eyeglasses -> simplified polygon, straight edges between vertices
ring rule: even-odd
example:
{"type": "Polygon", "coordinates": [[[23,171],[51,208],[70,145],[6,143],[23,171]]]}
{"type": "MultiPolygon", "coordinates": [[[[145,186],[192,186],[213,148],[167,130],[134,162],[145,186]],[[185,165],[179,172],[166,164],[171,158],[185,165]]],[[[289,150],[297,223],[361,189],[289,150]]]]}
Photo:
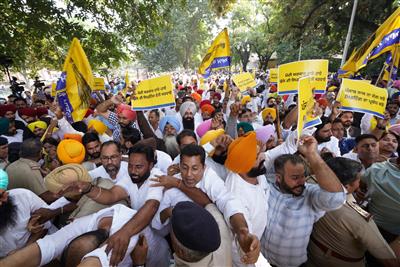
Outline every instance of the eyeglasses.
{"type": "Polygon", "coordinates": [[[104,161],[108,162],[109,160],[114,161],[115,161],[120,158],[120,155],[113,155],[108,157],[106,156],[102,156],[99,158],[103,161],[104,161]]]}

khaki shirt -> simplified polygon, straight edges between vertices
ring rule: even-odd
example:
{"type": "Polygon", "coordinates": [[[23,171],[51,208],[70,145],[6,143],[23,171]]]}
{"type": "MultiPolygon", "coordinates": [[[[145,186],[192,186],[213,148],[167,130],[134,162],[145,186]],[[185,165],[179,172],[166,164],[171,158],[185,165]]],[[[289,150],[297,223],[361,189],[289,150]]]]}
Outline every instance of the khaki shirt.
{"type": "Polygon", "coordinates": [[[42,194],[48,190],[45,186],[43,177],[40,171],[40,164],[32,160],[24,158],[20,158],[20,159],[14,162],[7,166],[6,171],[9,176],[9,184],[8,189],[20,188],[24,188],[29,190],[33,192],[38,196],[42,194]]]}
{"type": "MultiPolygon", "coordinates": [[[[355,204],[355,200],[351,194],[348,194],[346,203],[339,209],[329,212],[316,223],[313,228],[312,237],[329,249],[345,257],[357,259],[364,257],[365,252],[369,251],[372,255],[378,259],[395,259],[395,254],[381,235],[376,225],[368,213],[362,210],[358,210],[359,205],[355,204]]],[[[316,246],[309,244],[309,258],[311,262],[317,266],[340,266],[344,262],[331,256],[329,261],[333,265],[321,261],[320,254],[324,253],[316,246]]],[[[351,266],[363,266],[353,262],[351,266]]]]}

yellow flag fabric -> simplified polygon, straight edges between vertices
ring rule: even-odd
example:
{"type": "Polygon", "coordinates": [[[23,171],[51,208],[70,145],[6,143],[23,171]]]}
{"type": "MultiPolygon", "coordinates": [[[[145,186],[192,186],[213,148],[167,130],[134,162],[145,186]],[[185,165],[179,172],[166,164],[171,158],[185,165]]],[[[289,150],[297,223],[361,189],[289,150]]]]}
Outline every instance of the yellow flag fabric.
{"type": "Polygon", "coordinates": [[[339,75],[345,76],[343,75],[353,74],[359,71],[359,70],[367,65],[368,61],[372,60],[386,52],[391,51],[395,46],[399,44],[400,38],[400,7],[377,29],[377,31],[370,36],[364,44],[353,53],[347,61],[342,67],[339,71],[339,75]]]}
{"type": "Polygon", "coordinates": [[[230,66],[231,60],[231,55],[229,38],[227,28],[220,32],[214,40],[211,45],[203,59],[199,67],[198,72],[200,74],[205,78],[209,76],[213,70],[224,68],[230,66]]]}
{"type": "Polygon", "coordinates": [[[94,78],[90,64],[82,47],[78,39],[74,38],[72,42],[63,66],[63,71],[59,80],[58,80],[56,89],[58,102],[64,112],[66,117],[71,122],[83,120],[89,106],[89,102],[91,95],[91,90],[94,86],[94,78]]]}

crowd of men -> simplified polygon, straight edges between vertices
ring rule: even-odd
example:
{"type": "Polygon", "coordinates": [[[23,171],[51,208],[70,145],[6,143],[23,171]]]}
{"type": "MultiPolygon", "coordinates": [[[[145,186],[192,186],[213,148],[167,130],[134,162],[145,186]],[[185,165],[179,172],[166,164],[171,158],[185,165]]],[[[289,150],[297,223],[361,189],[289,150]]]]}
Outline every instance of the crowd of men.
{"type": "Polygon", "coordinates": [[[297,138],[297,101],[295,95],[280,97],[275,84],[269,83],[267,77],[257,74],[257,87],[241,91],[223,74],[215,74],[203,82],[195,75],[173,75],[175,106],[145,111],[134,111],[129,103],[135,96],[135,82],[126,91],[117,89],[113,82],[105,92],[93,94],[86,115],[81,121],[69,122],[55,99],[46,93],[21,96],[10,95],[6,103],[0,107],[0,266],[219,266],[277,266],[282,267],[317,266],[400,266],[400,159],[399,155],[400,119],[400,79],[388,88],[389,96],[384,119],[367,114],[341,111],[339,102],[335,101],[341,83],[331,77],[325,94],[317,95],[315,108],[321,115],[321,124],[304,130],[301,139],[297,138]]]}

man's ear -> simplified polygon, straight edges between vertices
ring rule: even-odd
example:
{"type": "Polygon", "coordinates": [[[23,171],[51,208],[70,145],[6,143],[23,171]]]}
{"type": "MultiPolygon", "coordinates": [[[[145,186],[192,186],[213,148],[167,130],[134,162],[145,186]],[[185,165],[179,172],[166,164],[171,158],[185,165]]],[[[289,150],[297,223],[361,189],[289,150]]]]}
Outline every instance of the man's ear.
{"type": "Polygon", "coordinates": [[[356,145],[353,149],[353,152],[356,153],[357,153],[357,147],[356,145]]]}
{"type": "Polygon", "coordinates": [[[282,176],[281,174],[277,173],[276,172],[275,177],[277,182],[281,182],[282,176]]]}

